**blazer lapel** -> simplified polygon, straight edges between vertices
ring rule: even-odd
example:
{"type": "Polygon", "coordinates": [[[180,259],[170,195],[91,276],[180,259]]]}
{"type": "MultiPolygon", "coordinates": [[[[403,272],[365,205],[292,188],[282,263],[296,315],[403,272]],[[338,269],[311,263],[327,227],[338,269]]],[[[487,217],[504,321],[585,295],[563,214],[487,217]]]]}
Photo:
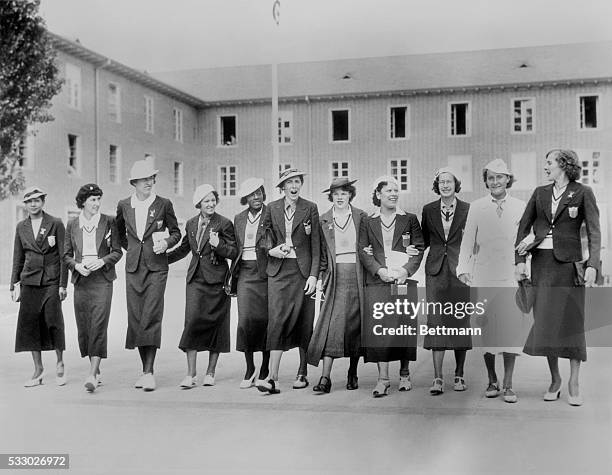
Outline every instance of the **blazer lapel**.
{"type": "Polygon", "coordinates": [[[199,253],[204,247],[209,240],[210,235],[210,231],[218,231],[218,225],[217,227],[218,219],[218,214],[214,213],[205,229],[204,229],[201,243],[198,249],[199,253]]]}
{"type": "Polygon", "coordinates": [[[540,194],[541,206],[548,221],[552,223],[552,215],[551,211],[552,197],[552,189],[554,185],[552,184],[543,189],[540,194]]]}
{"type": "Polygon", "coordinates": [[[73,228],[74,226],[73,232],[75,247],[75,258],[82,259],[83,251],[83,232],[77,217],[77,220],[73,224],[73,228]]]}
{"type": "Polygon", "coordinates": [[[151,227],[160,211],[159,206],[160,204],[157,196],[150,206],[147,211],[147,219],[144,233],[143,238],[148,233],[151,227]]]}
{"type": "Polygon", "coordinates": [[[566,207],[571,199],[572,198],[568,199],[568,196],[571,192],[573,197],[575,195],[578,187],[576,186],[575,182],[570,182],[567,187],[562,196],[554,217],[553,222],[557,219],[566,207]]]}
{"type": "Polygon", "coordinates": [[[51,223],[49,218],[47,214],[43,212],[43,216],[40,229],[38,234],[36,238],[36,243],[42,251],[45,240],[50,231],[51,223]]]}
{"type": "MultiPolygon", "coordinates": [[[[466,204],[463,201],[457,200],[456,208],[451,226],[449,230],[448,239],[450,242],[451,237],[456,233],[459,228],[460,224],[465,220],[469,207],[464,205],[466,204]]],[[[441,220],[440,212],[438,214],[441,220]]]]}
{"type": "Polygon", "coordinates": [[[238,214],[236,221],[235,231],[236,235],[236,239],[239,249],[242,250],[244,246],[246,229],[246,224],[249,214],[248,208],[242,213],[238,214]]]}
{"type": "Polygon", "coordinates": [[[24,239],[29,242],[33,244],[34,246],[39,247],[38,244],[37,240],[38,236],[34,236],[33,229],[31,221],[32,220],[28,217],[29,218],[25,219],[24,228],[25,236],[23,236],[24,239]]]}
{"type": "Polygon", "coordinates": [[[392,244],[392,249],[396,249],[401,240],[405,229],[408,223],[408,217],[405,215],[396,214],[396,221],[394,230],[394,234],[392,244]]]}
{"type": "Polygon", "coordinates": [[[263,205],[261,211],[259,222],[256,233],[256,237],[255,239],[256,245],[260,241],[264,234],[263,221],[263,217],[266,211],[266,207],[267,206],[263,205]]]}
{"type": "Polygon", "coordinates": [[[380,216],[376,216],[369,220],[368,224],[370,227],[374,236],[377,240],[382,248],[384,249],[384,245],[382,233],[382,224],[380,216]]]}
{"type": "Polygon", "coordinates": [[[283,243],[286,242],[285,218],[284,213],[284,199],[282,198],[277,201],[275,205],[271,205],[271,211],[272,221],[276,223],[276,228],[279,230],[283,243]]]}
{"type": "MultiPolygon", "coordinates": [[[[99,250],[107,230],[108,223],[106,218],[104,215],[100,215],[100,217],[96,231],[96,250],[98,251],[98,255],[100,255],[99,250]]],[[[80,226],[77,227],[81,230],[80,226]]]]}
{"type": "MultiPolygon", "coordinates": [[[[437,200],[434,204],[432,208],[433,216],[430,216],[434,226],[434,229],[438,234],[443,242],[446,241],[441,215],[441,201],[437,200]]],[[[450,232],[449,235],[450,237],[450,232]]]]}
{"type": "Polygon", "coordinates": [[[329,247],[331,255],[335,265],[335,234],[333,218],[333,212],[331,208],[330,210],[323,214],[320,218],[322,229],[325,239],[325,244],[329,247]]]}
{"type": "Polygon", "coordinates": [[[292,224],[292,234],[296,229],[301,223],[302,223],[307,211],[306,206],[303,199],[298,198],[292,224]]]}

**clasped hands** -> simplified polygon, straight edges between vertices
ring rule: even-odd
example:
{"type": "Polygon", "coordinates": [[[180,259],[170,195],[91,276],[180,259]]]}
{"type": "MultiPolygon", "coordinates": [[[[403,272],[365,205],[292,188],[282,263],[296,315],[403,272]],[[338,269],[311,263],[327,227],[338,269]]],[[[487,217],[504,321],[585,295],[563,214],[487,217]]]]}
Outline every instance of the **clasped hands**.
{"type": "Polygon", "coordinates": [[[89,276],[91,273],[100,269],[105,265],[103,259],[99,258],[94,260],[90,261],[86,264],[82,263],[77,263],[75,266],[75,270],[83,276],[89,276]]]}

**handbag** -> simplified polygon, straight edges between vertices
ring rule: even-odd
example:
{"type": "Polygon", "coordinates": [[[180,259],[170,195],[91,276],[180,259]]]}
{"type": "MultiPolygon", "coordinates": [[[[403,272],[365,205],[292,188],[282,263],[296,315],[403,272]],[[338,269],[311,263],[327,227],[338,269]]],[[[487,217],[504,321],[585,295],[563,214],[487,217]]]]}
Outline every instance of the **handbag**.
{"type": "Polygon", "coordinates": [[[518,307],[522,313],[526,314],[530,313],[533,307],[535,300],[535,290],[530,279],[526,278],[518,282],[518,287],[515,296],[515,301],[518,307]]]}

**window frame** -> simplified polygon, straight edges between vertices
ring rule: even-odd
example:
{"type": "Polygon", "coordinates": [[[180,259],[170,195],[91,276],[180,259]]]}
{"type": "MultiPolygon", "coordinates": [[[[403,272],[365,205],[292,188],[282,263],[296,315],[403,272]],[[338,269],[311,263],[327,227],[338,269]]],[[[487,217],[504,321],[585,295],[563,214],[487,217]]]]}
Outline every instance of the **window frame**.
{"type": "Polygon", "coordinates": [[[120,124],[122,123],[121,102],[122,102],[121,97],[121,87],[117,82],[113,81],[109,81],[107,89],[107,104],[108,108],[107,112],[110,121],[114,123],[120,124]],[[111,98],[113,95],[111,91],[112,87],[114,87],[116,92],[115,93],[116,102],[114,106],[116,115],[114,118],[111,109],[111,98]]]}
{"type": "Polygon", "coordinates": [[[218,114],[217,117],[217,148],[234,148],[238,147],[238,133],[237,114],[218,114]],[[232,117],[234,118],[235,136],[234,135],[235,140],[235,144],[225,144],[223,141],[223,137],[222,130],[223,132],[222,123],[222,119],[232,117]]]}
{"type": "MultiPolygon", "coordinates": [[[[338,175],[338,177],[347,176],[345,177],[350,177],[351,167],[351,161],[349,160],[335,160],[330,162],[329,169],[329,176],[332,181],[335,178],[334,173],[334,164],[342,164],[346,163],[347,165],[347,175],[338,175]]],[[[341,168],[338,169],[341,170],[341,168]]]]}
{"type": "Polygon", "coordinates": [[[601,114],[602,109],[601,104],[601,93],[590,93],[580,93],[576,95],[577,103],[577,130],[581,132],[598,131],[602,130],[601,119],[602,119],[601,114]],[[586,127],[582,127],[582,97],[596,97],[596,118],[597,126],[590,128],[586,127]]]}
{"type": "Polygon", "coordinates": [[[64,78],[66,82],[68,91],[68,107],[74,110],[81,111],[82,109],[82,68],[71,62],[65,62],[65,71],[64,78]],[[76,98],[74,93],[76,88],[76,98]]]}
{"type": "Polygon", "coordinates": [[[343,144],[352,142],[352,132],[351,119],[352,111],[350,107],[335,107],[328,109],[328,138],[330,144],[343,144]],[[348,116],[347,120],[348,124],[348,138],[345,140],[333,140],[333,113],[342,111],[346,111],[348,116]]]}
{"type": "Polygon", "coordinates": [[[472,101],[468,100],[459,100],[457,101],[451,101],[447,102],[447,133],[448,138],[466,138],[472,136],[472,101]],[[452,115],[453,105],[467,104],[466,119],[466,134],[453,134],[452,123],[452,115]]]}
{"type": "Polygon", "coordinates": [[[388,175],[394,177],[398,182],[400,186],[399,193],[411,193],[412,189],[412,182],[411,178],[412,174],[412,165],[410,157],[395,157],[387,159],[387,171],[388,175]],[[401,164],[403,160],[407,161],[406,166],[407,173],[406,188],[404,191],[402,188],[402,183],[400,177],[393,174],[392,170],[393,168],[392,161],[398,161],[398,168],[402,169],[401,164]]]}
{"type": "Polygon", "coordinates": [[[108,183],[116,185],[120,185],[122,176],[121,175],[121,147],[118,145],[109,143],[108,154],[108,183]],[[111,178],[111,147],[115,147],[115,160],[116,158],[115,167],[115,182],[111,178]]]}
{"type": "Polygon", "coordinates": [[[536,98],[533,96],[519,96],[517,97],[512,97],[510,100],[510,127],[512,135],[531,135],[536,133],[536,98]],[[514,105],[515,101],[532,101],[532,131],[522,130],[524,120],[521,115],[521,130],[516,132],[514,128],[515,124],[514,119],[514,105]]]}
{"type": "Polygon", "coordinates": [[[388,105],[387,110],[387,140],[394,142],[399,141],[405,141],[410,139],[411,135],[411,120],[410,122],[411,115],[411,111],[410,104],[392,104],[388,105]],[[391,110],[397,108],[401,108],[406,107],[405,128],[405,137],[391,137],[392,130],[391,117],[391,110]]]}
{"type": "Polygon", "coordinates": [[[293,116],[294,118],[293,110],[279,110],[278,114],[280,123],[277,128],[277,137],[280,141],[278,142],[279,146],[290,146],[294,145],[294,121],[293,116]],[[290,121],[289,119],[290,125],[289,129],[290,131],[290,142],[285,142],[284,140],[280,140],[284,138],[283,132],[284,128],[281,124],[287,120],[282,116],[285,114],[290,114],[290,121]]]}
{"type": "Polygon", "coordinates": [[[226,164],[222,165],[217,165],[217,189],[220,196],[227,197],[235,197],[238,190],[237,184],[238,182],[238,169],[237,165],[233,164],[226,164]],[[234,169],[233,194],[231,193],[232,189],[231,186],[232,180],[228,177],[228,187],[224,186],[223,179],[225,175],[232,175],[231,174],[231,168],[234,169]],[[226,168],[227,170],[224,175],[222,170],[226,168]],[[230,193],[226,193],[227,190],[230,193]]]}
{"type": "Polygon", "coordinates": [[[173,160],[173,191],[175,196],[184,196],[184,162],[179,160],[173,160]],[[177,174],[177,164],[178,166],[178,177],[177,174]]]}
{"type": "Polygon", "coordinates": [[[76,178],[80,178],[82,165],[81,160],[82,160],[81,153],[81,144],[80,135],[73,133],[67,133],[66,137],[68,141],[68,148],[67,146],[68,153],[67,160],[68,158],[67,167],[67,172],[69,177],[76,178]],[[70,156],[71,152],[70,143],[70,136],[75,137],[75,158],[76,166],[70,165],[70,156]],[[71,169],[75,171],[71,174],[71,169]]]}
{"type": "Polygon", "coordinates": [[[144,104],[145,126],[145,132],[147,133],[154,134],[154,113],[155,109],[154,104],[154,98],[148,95],[144,95],[144,104]]]}

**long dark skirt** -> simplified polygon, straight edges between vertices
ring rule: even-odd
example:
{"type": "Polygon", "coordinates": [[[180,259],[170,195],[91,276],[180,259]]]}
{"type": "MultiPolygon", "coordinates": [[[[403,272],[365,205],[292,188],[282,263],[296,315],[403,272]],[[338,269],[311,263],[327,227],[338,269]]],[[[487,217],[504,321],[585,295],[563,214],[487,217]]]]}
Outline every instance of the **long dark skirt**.
{"type": "MultiPolygon", "coordinates": [[[[439,302],[443,304],[450,301],[454,304],[460,302],[470,302],[470,288],[461,282],[450,269],[447,256],[445,257],[439,273],[434,276],[426,275],[426,299],[428,303],[439,302]]],[[[470,335],[428,335],[424,336],[423,348],[431,350],[468,350],[472,348],[472,339],[470,335]]],[[[427,327],[466,328],[471,328],[470,317],[457,318],[453,315],[433,314],[427,314],[427,327]]]]}
{"type": "Polygon", "coordinates": [[[296,259],[284,259],[281,268],[276,276],[268,277],[268,311],[269,319],[268,323],[266,349],[271,350],[281,350],[285,351],[297,347],[307,349],[312,334],[314,317],[315,301],[304,294],[304,288],[307,279],[302,276],[298,267],[296,259]]]}
{"type": "MultiPolygon", "coordinates": [[[[378,347],[366,344],[364,350],[364,362],[386,362],[402,360],[406,360],[415,361],[417,354],[417,335],[413,336],[406,336],[401,338],[402,346],[390,346],[395,344],[393,342],[384,347],[378,347]]],[[[395,302],[398,297],[391,295],[391,284],[377,284],[375,285],[367,285],[365,289],[365,312],[364,319],[372,318],[370,313],[374,303],[387,302],[395,302]]],[[[416,292],[416,286],[409,288],[409,295],[400,297],[403,301],[404,298],[415,301],[418,299],[416,292]]],[[[362,325],[362,331],[367,331],[371,327],[370,323],[362,325]]],[[[393,336],[389,341],[396,340],[393,336]]],[[[379,341],[384,341],[382,336],[379,341]]]]}
{"type": "MultiPolygon", "coordinates": [[[[336,264],[334,301],[327,304],[332,306],[331,315],[327,322],[327,331],[314,332],[326,340],[322,344],[323,350],[322,356],[336,357],[360,357],[361,343],[361,321],[359,293],[357,279],[356,264],[341,264],[336,264]]],[[[321,318],[317,321],[317,325],[326,323],[321,318]]]]}
{"type": "Polygon", "coordinates": [[[550,356],[587,361],[584,328],[585,290],[583,286],[576,286],[577,272],[574,263],[563,263],[556,260],[552,250],[541,250],[535,249],[532,253],[532,281],[536,294],[534,306],[534,323],[524,347],[524,352],[531,355],[542,356],[550,356]]]}
{"type": "Polygon", "coordinates": [[[108,281],[100,272],[95,272],[86,277],[80,276],[74,287],[74,308],[77,327],[79,348],[82,357],[94,357],[107,358],[107,331],[110,314],[113,289],[113,283],[108,281]]]}
{"type": "Polygon", "coordinates": [[[237,287],[238,320],[236,350],[244,352],[257,352],[266,350],[266,336],[268,321],[268,296],[267,279],[260,278],[257,269],[257,261],[241,261],[238,278],[237,287]]]}
{"type": "Polygon", "coordinates": [[[164,297],[168,271],[149,271],[142,261],[136,272],[126,274],[126,293],[128,312],[128,326],[125,345],[126,349],[133,349],[137,347],[152,346],[160,348],[161,340],[162,321],[164,308],[164,297]]]}
{"type": "Polygon", "coordinates": [[[27,351],[35,351],[64,350],[65,346],[64,321],[59,296],[59,285],[39,286],[21,285],[20,294],[20,306],[17,320],[15,350],[16,352],[27,351]]]}
{"type": "Polygon", "coordinates": [[[186,285],[186,298],[185,323],[179,346],[182,351],[190,350],[220,352],[226,353],[230,351],[230,298],[225,292],[223,284],[207,284],[199,273],[186,285]]]}

